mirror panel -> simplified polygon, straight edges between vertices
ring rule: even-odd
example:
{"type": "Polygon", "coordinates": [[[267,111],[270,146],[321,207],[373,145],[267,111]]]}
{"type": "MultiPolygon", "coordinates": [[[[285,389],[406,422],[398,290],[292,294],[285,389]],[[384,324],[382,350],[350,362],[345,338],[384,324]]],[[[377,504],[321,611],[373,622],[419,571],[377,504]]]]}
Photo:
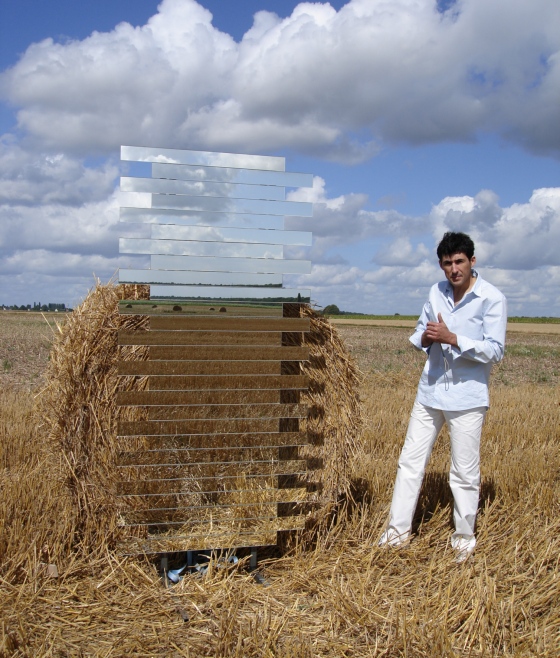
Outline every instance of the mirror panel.
{"type": "Polygon", "coordinates": [[[310,232],[228,228],[200,227],[187,227],[167,225],[152,225],[152,239],[187,240],[219,242],[235,242],[305,246],[312,246],[312,236],[310,232]]]}
{"type": "Polygon", "coordinates": [[[235,272],[271,273],[286,274],[306,274],[310,272],[310,261],[269,259],[261,258],[214,258],[204,257],[200,258],[187,256],[161,255],[152,255],[151,260],[151,268],[159,270],[177,270],[235,272]]]}
{"type": "Polygon", "coordinates": [[[133,223],[168,224],[191,226],[199,225],[204,226],[210,226],[271,229],[282,230],[284,226],[284,217],[276,215],[258,215],[238,213],[232,213],[184,211],[171,209],[151,209],[120,207],[120,221],[133,223]]]}
{"type": "Polygon", "coordinates": [[[268,258],[283,259],[283,245],[278,245],[208,242],[139,239],[121,238],[119,242],[119,250],[121,254],[151,254],[197,256],[207,256],[261,258],[268,258]]]}
{"type": "MultiPolygon", "coordinates": [[[[235,212],[244,213],[288,215],[312,217],[313,204],[305,202],[263,200],[259,199],[241,199],[214,197],[192,197],[180,195],[152,194],[151,204],[146,205],[144,199],[138,199],[126,204],[133,207],[156,208],[171,208],[218,212],[235,212]]],[[[143,197],[142,193],[127,193],[143,197]]]]}
{"type": "Polygon", "coordinates": [[[310,291],[305,289],[274,288],[260,287],[215,287],[191,286],[151,285],[151,300],[161,299],[212,300],[216,303],[220,300],[229,301],[227,300],[249,301],[253,299],[259,299],[268,301],[283,302],[308,303],[310,299],[310,291]]]}
{"type": "Polygon", "coordinates": [[[130,177],[120,177],[120,189],[124,192],[130,192],[187,195],[198,197],[205,196],[270,200],[285,200],[285,194],[284,187],[279,187],[267,185],[251,185],[210,182],[206,182],[130,177]]]}
{"type": "MultiPolygon", "coordinates": [[[[196,302],[183,302],[177,311],[176,301],[160,301],[156,303],[152,300],[120,300],[119,305],[119,314],[173,315],[184,315],[213,316],[227,313],[228,317],[283,317],[283,303],[278,303],[238,302],[220,306],[211,302],[206,303],[196,302]],[[225,311],[220,310],[225,307],[225,311]]],[[[253,346],[246,348],[247,352],[239,352],[239,348],[229,346],[225,348],[198,348],[194,354],[191,349],[180,347],[150,347],[150,359],[169,358],[199,358],[206,359],[211,357],[220,358],[227,356],[231,358],[247,359],[252,358],[263,358],[263,347],[260,351],[253,346]],[[184,354],[181,350],[188,350],[184,354]],[[226,353],[220,353],[220,349],[226,353]]],[[[286,356],[288,360],[309,359],[308,351],[304,355],[292,354],[290,350],[300,350],[304,348],[283,348],[267,348],[281,350],[281,354],[273,353],[273,357],[280,358],[286,356]]]]}
{"type": "Polygon", "coordinates": [[[282,274],[262,274],[239,272],[193,271],[161,270],[135,270],[119,269],[119,283],[146,284],[172,284],[200,286],[282,286],[282,274]]]}
{"type": "Polygon", "coordinates": [[[197,165],[281,171],[285,171],[285,157],[267,156],[200,151],[131,146],[121,146],[121,160],[161,163],[197,165]]]}
{"type": "Polygon", "coordinates": [[[283,187],[313,187],[313,178],[311,174],[280,171],[272,171],[249,169],[237,169],[233,168],[167,164],[152,164],[152,178],[199,181],[211,181],[251,185],[271,185],[283,187]]]}

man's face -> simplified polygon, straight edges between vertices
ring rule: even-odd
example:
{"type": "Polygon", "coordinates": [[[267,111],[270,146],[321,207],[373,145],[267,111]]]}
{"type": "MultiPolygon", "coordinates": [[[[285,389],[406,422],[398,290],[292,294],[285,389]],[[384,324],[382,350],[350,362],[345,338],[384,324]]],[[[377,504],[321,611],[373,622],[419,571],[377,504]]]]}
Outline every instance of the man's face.
{"type": "Polygon", "coordinates": [[[456,253],[451,255],[444,255],[440,262],[440,267],[444,272],[447,279],[454,288],[468,287],[470,283],[472,274],[472,269],[477,259],[473,256],[471,260],[463,253],[456,253]]]}

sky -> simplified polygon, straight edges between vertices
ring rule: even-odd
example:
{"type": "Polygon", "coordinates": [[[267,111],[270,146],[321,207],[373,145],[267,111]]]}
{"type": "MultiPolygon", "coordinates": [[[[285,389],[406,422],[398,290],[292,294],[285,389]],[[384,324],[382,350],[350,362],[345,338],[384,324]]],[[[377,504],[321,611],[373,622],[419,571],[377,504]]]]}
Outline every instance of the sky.
{"type": "Polygon", "coordinates": [[[314,231],[313,247],[293,250],[287,256],[312,259],[312,274],[285,278],[285,285],[309,288],[316,305],[337,304],[341,310],[381,314],[419,314],[430,285],[442,278],[434,248],[446,230],[465,231],[475,240],[478,272],[506,294],[510,315],[560,316],[560,3],[556,0],[363,0],[303,3],[291,0],[97,0],[88,4],[67,0],[2,0],[0,7],[0,304],[80,303],[97,278],[108,282],[118,269],[119,175],[128,174],[129,166],[118,159],[120,144],[285,156],[287,170],[314,174],[314,188],[289,191],[289,198],[315,202],[314,218],[288,219],[286,228],[314,231]]]}

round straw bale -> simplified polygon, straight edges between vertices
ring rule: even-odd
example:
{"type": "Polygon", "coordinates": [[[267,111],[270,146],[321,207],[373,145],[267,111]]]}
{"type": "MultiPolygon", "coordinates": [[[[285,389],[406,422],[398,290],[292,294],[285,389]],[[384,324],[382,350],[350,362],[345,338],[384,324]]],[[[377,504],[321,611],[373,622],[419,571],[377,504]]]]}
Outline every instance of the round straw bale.
{"type": "MultiPolygon", "coordinates": [[[[74,543],[89,551],[103,549],[119,538],[119,514],[116,496],[117,468],[117,424],[119,420],[140,420],[143,412],[137,408],[116,407],[117,361],[147,359],[148,349],[144,347],[118,346],[118,330],[147,330],[147,317],[118,313],[118,299],[149,299],[149,287],[97,284],[83,302],[65,322],[53,347],[46,377],[47,383],[41,395],[40,410],[49,435],[50,443],[61,455],[66,475],[66,483],[77,509],[74,543]]],[[[310,359],[301,366],[310,381],[309,389],[300,398],[310,409],[309,417],[301,422],[301,427],[308,431],[312,445],[300,449],[299,457],[307,460],[310,468],[307,478],[314,511],[308,517],[306,537],[312,537],[321,528],[326,528],[334,510],[351,496],[350,465],[361,423],[361,408],[358,391],[360,378],[358,370],[335,329],[327,320],[305,305],[297,304],[292,310],[293,314],[310,318],[311,330],[306,334],[286,333],[282,342],[287,345],[302,343],[310,349],[310,359]]],[[[119,390],[143,390],[147,382],[147,377],[120,377],[119,390]]]]}

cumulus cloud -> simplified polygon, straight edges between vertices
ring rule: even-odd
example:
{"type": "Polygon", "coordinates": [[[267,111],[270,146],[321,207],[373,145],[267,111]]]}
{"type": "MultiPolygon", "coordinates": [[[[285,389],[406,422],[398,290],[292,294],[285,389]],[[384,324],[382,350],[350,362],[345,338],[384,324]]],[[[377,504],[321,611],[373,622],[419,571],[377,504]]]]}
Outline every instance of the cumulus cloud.
{"type": "Polygon", "coordinates": [[[0,94],[17,109],[18,127],[37,148],[109,153],[122,143],[170,144],[219,150],[262,150],[288,147],[349,163],[372,157],[383,143],[419,144],[447,140],[474,140],[480,131],[494,130],[534,151],[559,154],[560,148],[560,19],[556,0],[495,0],[466,0],[441,13],[435,0],[352,0],[337,12],[327,3],[300,3],[285,20],[269,12],[257,12],[252,26],[240,43],[213,27],[211,14],[193,0],[163,0],[156,14],[141,28],[122,23],[109,33],[94,33],[84,40],[61,44],[49,39],[29,47],[17,64],[1,75],[0,94]]]}

